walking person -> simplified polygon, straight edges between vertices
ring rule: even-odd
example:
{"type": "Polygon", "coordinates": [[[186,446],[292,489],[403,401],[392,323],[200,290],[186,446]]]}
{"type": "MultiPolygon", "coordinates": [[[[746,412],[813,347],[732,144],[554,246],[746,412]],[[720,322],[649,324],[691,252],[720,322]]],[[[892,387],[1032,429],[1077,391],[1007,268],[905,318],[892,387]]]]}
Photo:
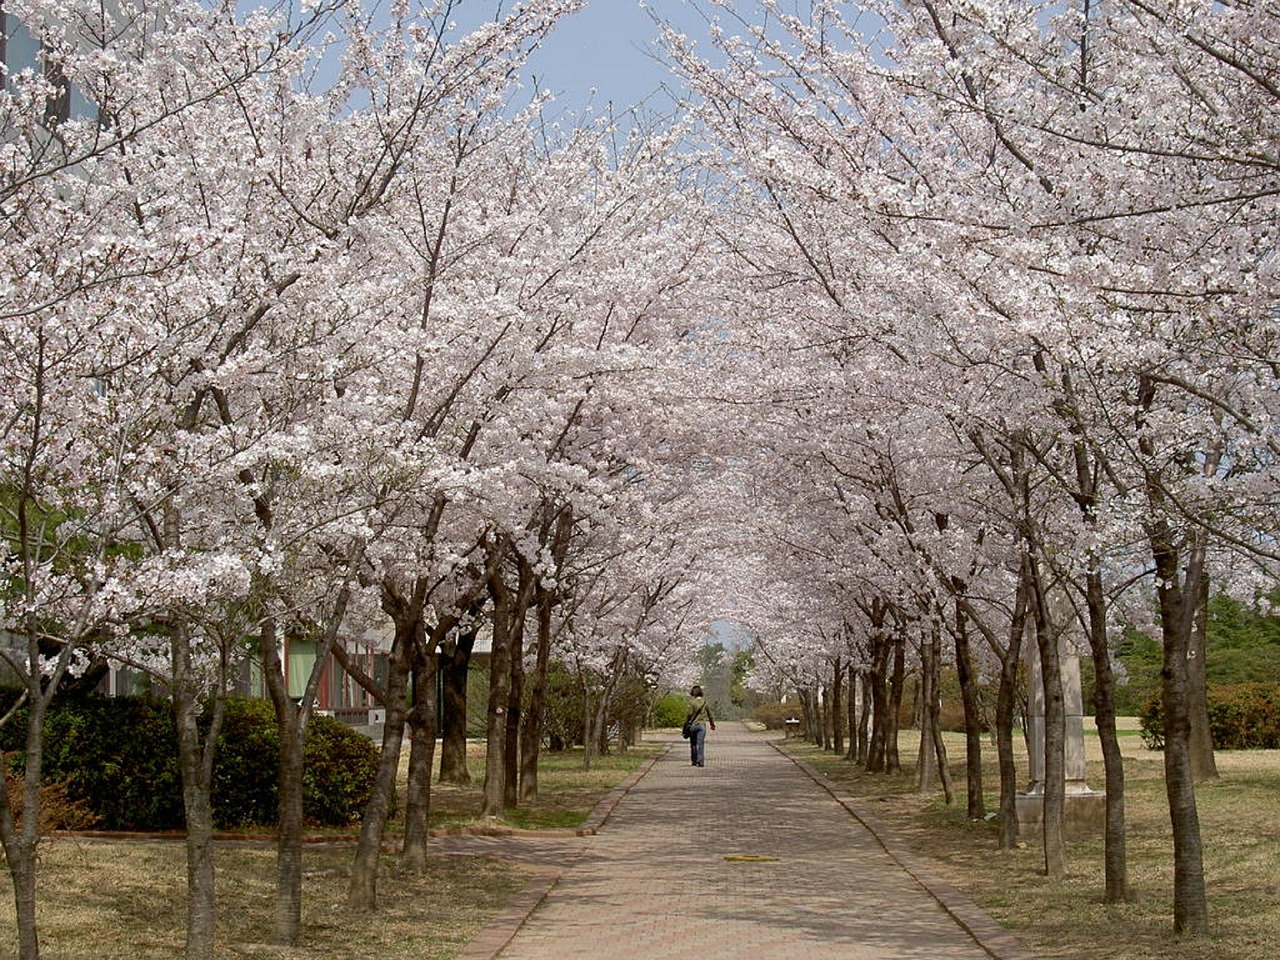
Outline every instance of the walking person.
{"type": "Polygon", "coordinates": [[[701,767],[705,766],[705,742],[708,724],[713,732],[716,728],[710,709],[704,698],[703,689],[698,685],[694,685],[690,692],[691,700],[686,717],[686,725],[690,730],[689,740],[691,752],[691,762],[693,766],[701,767]]]}

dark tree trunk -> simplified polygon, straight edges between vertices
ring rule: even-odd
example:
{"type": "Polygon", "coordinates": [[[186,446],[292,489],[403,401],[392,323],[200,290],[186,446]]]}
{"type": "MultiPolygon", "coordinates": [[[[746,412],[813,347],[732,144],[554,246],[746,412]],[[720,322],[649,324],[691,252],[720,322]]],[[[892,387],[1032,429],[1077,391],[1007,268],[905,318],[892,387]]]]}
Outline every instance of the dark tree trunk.
{"type": "Polygon", "coordinates": [[[832,674],[831,695],[832,741],[832,749],[838,755],[842,755],[844,751],[844,733],[846,720],[844,714],[844,699],[843,692],[844,669],[842,660],[838,655],[834,661],[832,674]]]}
{"type": "Polygon", "coordinates": [[[1188,594],[1195,597],[1196,608],[1187,657],[1187,700],[1190,725],[1190,739],[1189,746],[1192,775],[1196,783],[1218,778],[1218,774],[1208,715],[1206,666],[1209,581],[1203,560],[1204,545],[1201,541],[1193,548],[1201,557],[1197,564],[1200,574],[1197,583],[1187,583],[1188,594]]]}
{"type": "Polygon", "coordinates": [[[804,717],[806,733],[811,741],[817,746],[821,746],[820,720],[815,703],[816,698],[810,688],[801,688],[798,692],[804,717]]]}
{"type": "Polygon", "coordinates": [[[935,626],[930,633],[929,644],[932,649],[929,659],[931,676],[929,687],[930,695],[923,705],[931,740],[930,746],[936,761],[936,767],[943,789],[945,803],[949,806],[955,803],[955,789],[949,766],[948,756],[941,726],[940,674],[941,666],[941,634],[939,626],[935,626]]]}
{"type": "Polygon", "coordinates": [[[885,771],[889,773],[901,773],[901,765],[898,738],[900,713],[904,689],[905,667],[905,638],[899,636],[894,639],[894,650],[893,673],[891,682],[886,729],[885,758],[885,771]]]}
{"type": "MultiPolygon", "coordinates": [[[[1148,532],[1155,569],[1163,645],[1162,700],[1165,722],[1164,768],[1174,847],[1174,932],[1195,935],[1208,933],[1208,907],[1203,865],[1203,851],[1191,757],[1190,693],[1187,666],[1204,569],[1203,541],[1194,542],[1188,552],[1185,584],[1180,583],[1181,548],[1168,518],[1167,495],[1156,473],[1146,476],[1146,496],[1151,515],[1148,532]]],[[[1138,408],[1140,421],[1155,402],[1156,383],[1145,376],[1139,380],[1138,408]]],[[[1139,450],[1150,462],[1157,460],[1153,441],[1144,432],[1139,441],[1139,450]]]]}
{"type": "Polygon", "coordinates": [[[28,714],[24,755],[25,771],[22,792],[22,810],[28,814],[17,817],[9,802],[8,784],[10,775],[9,763],[0,764],[0,835],[12,884],[18,937],[18,960],[39,960],[39,942],[37,924],[37,878],[39,834],[38,817],[29,814],[38,810],[42,769],[44,723],[48,702],[45,691],[41,691],[39,674],[27,677],[28,714]]]}
{"type": "Polygon", "coordinates": [[[1023,569],[1019,575],[1013,610],[1009,621],[1007,639],[1002,647],[993,631],[984,630],[984,635],[1001,664],[996,706],[995,729],[1000,788],[998,848],[1002,850],[1015,850],[1018,843],[1018,820],[1016,802],[1018,786],[1014,746],[1014,731],[1018,702],[1018,678],[1029,603],[1028,578],[1025,568],[1027,560],[1023,556],[1023,569]]]}
{"type": "Polygon", "coordinates": [[[537,600],[537,647],[528,708],[521,731],[520,801],[527,804],[537,799],[538,792],[538,767],[542,736],[547,708],[548,674],[552,636],[552,618],[555,600],[553,591],[539,589],[537,600]]]}
{"type": "Polygon", "coordinates": [[[384,596],[384,602],[395,623],[395,634],[389,659],[385,701],[382,705],[386,715],[380,757],[373,790],[364,810],[348,889],[347,906],[353,910],[366,913],[375,911],[377,903],[377,876],[383,836],[394,798],[406,723],[409,676],[414,664],[414,651],[423,644],[422,604],[418,603],[391,603],[384,596]]]}
{"type": "Polygon", "coordinates": [[[1179,557],[1166,523],[1158,521],[1153,531],[1152,539],[1160,606],[1164,652],[1162,674],[1162,699],[1165,721],[1165,742],[1164,759],[1166,786],[1174,844],[1174,930],[1180,934],[1203,934],[1208,932],[1207,896],[1203,868],[1203,852],[1191,760],[1191,726],[1187,669],[1196,600],[1201,556],[1193,552],[1188,565],[1185,588],[1179,586],[1179,557]]]}
{"type": "Polygon", "coordinates": [[[491,817],[499,815],[504,808],[507,734],[506,715],[509,708],[510,695],[513,598],[511,590],[504,579],[500,564],[495,564],[496,568],[489,578],[489,592],[493,604],[492,619],[492,649],[490,665],[490,681],[486,731],[487,751],[481,816],[491,817]]]}
{"type": "Polygon", "coordinates": [[[866,768],[870,772],[887,772],[888,766],[887,758],[888,746],[890,704],[888,671],[892,648],[886,636],[879,636],[876,641],[871,670],[867,679],[870,689],[872,731],[866,768]]]}
{"type": "Polygon", "coordinates": [[[1124,902],[1130,898],[1127,880],[1127,846],[1125,818],[1125,783],[1122,755],[1118,738],[1114,697],[1115,683],[1107,634],[1105,597],[1101,572],[1092,569],[1086,576],[1086,600],[1089,616],[1089,639],[1095,678],[1092,700],[1104,763],[1106,799],[1104,855],[1105,885],[1104,901],[1108,903],[1124,902]]]}
{"type": "Polygon", "coordinates": [[[279,641],[275,621],[267,618],[262,624],[260,649],[264,680],[274,709],[278,733],[279,790],[278,799],[277,882],[274,910],[273,936],[277,944],[291,946],[297,943],[301,918],[303,800],[302,796],[303,748],[308,713],[288,696],[284,667],[279,655],[279,641]]]}
{"type": "Polygon", "coordinates": [[[214,746],[220,731],[225,703],[221,696],[215,697],[208,731],[202,736],[200,725],[201,706],[191,677],[190,638],[185,624],[179,623],[174,628],[171,652],[174,679],[171,690],[177,736],[186,832],[187,874],[188,882],[186,960],[213,960],[216,922],[215,871],[213,843],[214,826],[211,796],[214,746]]]}
{"type": "Polygon", "coordinates": [[[469,784],[471,780],[466,757],[467,733],[467,691],[470,663],[476,639],[475,629],[470,629],[446,645],[443,659],[441,760],[439,778],[442,783],[469,784]]]}
{"type": "Polygon", "coordinates": [[[931,706],[937,700],[935,683],[938,675],[935,666],[937,650],[931,638],[922,638],[920,645],[921,663],[915,708],[916,724],[920,734],[916,762],[915,778],[917,793],[932,792],[936,771],[936,757],[934,745],[934,724],[936,715],[931,706]]]}
{"type": "Polygon", "coordinates": [[[1065,706],[1059,647],[1061,628],[1051,622],[1047,599],[1036,561],[1032,559],[1030,566],[1036,601],[1034,605],[1039,665],[1042,677],[1044,710],[1044,770],[1042,823],[1045,870],[1047,876],[1056,879],[1065,877],[1067,870],[1065,831],[1065,706]]]}
{"type": "Polygon", "coordinates": [[[847,679],[846,688],[847,692],[845,708],[846,712],[848,743],[848,748],[844,759],[856,762],[860,756],[860,740],[859,713],[857,703],[857,695],[859,679],[859,673],[851,663],[846,667],[847,679]]]}
{"type": "Polygon", "coordinates": [[[977,672],[974,667],[967,620],[961,604],[957,601],[954,612],[955,620],[955,643],[957,674],[961,695],[964,717],[966,752],[967,817],[971,820],[982,820],[985,816],[985,801],[983,793],[982,760],[982,734],[983,730],[977,672]]]}
{"type": "Polygon", "coordinates": [[[432,642],[429,649],[416,651],[412,679],[413,705],[407,717],[410,742],[405,811],[404,843],[400,863],[402,871],[420,874],[426,871],[431,797],[431,784],[437,733],[437,660],[432,642]]]}
{"type": "Polygon", "coordinates": [[[524,641],[526,617],[534,595],[536,579],[532,565],[521,556],[519,560],[519,585],[514,599],[511,618],[510,673],[505,739],[503,805],[508,809],[516,807],[519,801],[520,749],[520,732],[522,720],[525,680],[524,667],[524,641]]]}
{"type": "Polygon", "coordinates": [[[857,761],[866,768],[869,764],[869,757],[870,745],[869,728],[873,695],[871,687],[871,678],[868,672],[862,671],[860,678],[860,682],[862,693],[862,699],[858,722],[858,750],[857,761]]]}

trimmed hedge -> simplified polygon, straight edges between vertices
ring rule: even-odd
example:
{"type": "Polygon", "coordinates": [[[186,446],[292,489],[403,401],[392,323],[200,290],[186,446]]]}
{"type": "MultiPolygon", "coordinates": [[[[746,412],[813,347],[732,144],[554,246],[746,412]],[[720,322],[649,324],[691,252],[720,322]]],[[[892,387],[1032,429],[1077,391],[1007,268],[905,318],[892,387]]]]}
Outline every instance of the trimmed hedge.
{"type": "MultiPolygon", "coordinates": [[[[176,730],[169,702],[147,697],[92,696],[53,702],[46,718],[44,781],[64,786],[69,802],[83,802],[104,830],[171,830],[184,828],[176,730]]],[[[275,825],[278,817],[278,737],[272,707],[264,701],[231,697],[216,748],[212,796],[215,824],[220,828],[275,825]]],[[[309,720],[304,761],[304,817],[313,824],[344,827],[358,819],[372,791],[379,751],[368,738],[330,717],[317,715],[309,720]]],[[[0,734],[0,744],[20,774],[25,723],[17,716],[0,734]]]]}
{"type": "MultiPolygon", "coordinates": [[[[1226,685],[1209,684],[1206,691],[1210,732],[1215,749],[1280,749],[1280,684],[1256,682],[1226,685]]],[[[1164,719],[1160,695],[1155,695],[1148,700],[1140,718],[1142,739],[1150,749],[1164,749],[1164,719]]]]}

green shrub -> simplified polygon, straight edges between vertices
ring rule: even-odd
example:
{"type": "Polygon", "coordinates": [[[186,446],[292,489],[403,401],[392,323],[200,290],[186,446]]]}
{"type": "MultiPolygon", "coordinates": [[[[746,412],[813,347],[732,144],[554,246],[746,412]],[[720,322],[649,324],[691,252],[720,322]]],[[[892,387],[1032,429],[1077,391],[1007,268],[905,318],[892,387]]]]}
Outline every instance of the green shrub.
{"type": "MultiPolygon", "coordinates": [[[[1215,749],[1280,749],[1280,685],[1272,683],[1242,683],[1226,685],[1209,684],[1206,691],[1210,732],[1215,749]]],[[[1164,723],[1163,708],[1159,694],[1148,699],[1140,718],[1141,736],[1149,749],[1162,749],[1164,745],[1164,723]]]]}
{"type": "Polygon", "coordinates": [[[687,699],[678,693],[670,692],[665,695],[655,704],[652,714],[652,724],[654,728],[676,728],[682,726],[687,710],[687,699]]]}
{"type": "Polygon", "coordinates": [[[328,825],[342,826],[358,821],[372,793],[379,763],[379,751],[369,738],[332,717],[316,716],[310,720],[305,747],[304,774],[304,817],[311,822],[328,825]]]}
{"type": "Polygon", "coordinates": [[[786,728],[785,722],[788,717],[803,718],[797,704],[790,705],[777,702],[759,704],[752,710],[752,719],[764,724],[769,730],[781,730],[786,728]]]}
{"type": "MultiPolygon", "coordinates": [[[[174,718],[168,701],[143,697],[92,696],[53,702],[46,719],[44,782],[61,786],[69,803],[82,802],[104,830],[180,830],[185,824],[174,718]]],[[[214,821],[219,828],[276,824],[278,813],[278,736],[272,707],[264,701],[230,697],[216,748],[212,792],[214,821]]],[[[304,817],[314,824],[342,826],[357,820],[371,793],[378,763],[378,750],[368,738],[328,716],[313,716],[309,722],[304,757],[304,817]]],[[[18,716],[0,734],[0,746],[11,752],[15,770],[21,773],[21,746],[26,717],[18,716]]]]}

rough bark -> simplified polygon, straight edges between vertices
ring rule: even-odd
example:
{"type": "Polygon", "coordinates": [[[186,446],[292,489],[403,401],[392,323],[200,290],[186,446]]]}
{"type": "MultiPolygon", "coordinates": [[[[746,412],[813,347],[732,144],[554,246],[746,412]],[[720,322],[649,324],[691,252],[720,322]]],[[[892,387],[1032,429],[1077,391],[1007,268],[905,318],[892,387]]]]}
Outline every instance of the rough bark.
{"type": "Polygon", "coordinates": [[[403,872],[422,874],[427,868],[428,829],[431,798],[431,785],[437,735],[437,659],[433,654],[435,643],[431,642],[426,649],[415,651],[412,678],[412,706],[407,716],[410,744],[404,822],[404,841],[399,866],[403,872]]]}
{"type": "Polygon", "coordinates": [[[832,673],[831,694],[832,742],[832,750],[839,755],[844,754],[844,738],[846,719],[844,713],[844,666],[841,657],[837,656],[834,660],[832,673]]]}
{"type": "Polygon", "coordinates": [[[869,727],[871,715],[872,693],[869,673],[863,672],[861,676],[862,700],[858,723],[859,734],[858,739],[858,752],[857,761],[866,768],[869,764],[869,756],[870,746],[869,727]]]}
{"type": "Polygon", "coordinates": [[[466,754],[467,724],[467,688],[471,657],[477,637],[474,628],[469,630],[447,643],[443,660],[441,760],[439,778],[443,783],[469,784],[471,780],[466,754]]]}
{"type": "Polygon", "coordinates": [[[1065,827],[1065,703],[1061,672],[1060,645],[1061,627],[1052,621],[1046,593],[1037,562],[1033,558],[1029,565],[1032,582],[1039,668],[1041,673],[1044,709],[1044,768],[1042,828],[1045,874],[1057,880],[1066,876],[1067,866],[1065,827]]]}
{"type": "Polygon", "coordinates": [[[494,564],[495,568],[488,579],[488,587],[493,606],[492,613],[492,650],[490,664],[490,681],[486,731],[487,750],[481,815],[487,817],[498,816],[504,808],[505,786],[505,746],[507,733],[506,714],[509,708],[510,689],[513,595],[505,580],[500,564],[494,564]]]}
{"type": "Polygon", "coordinates": [[[414,651],[423,641],[422,606],[416,603],[410,608],[384,603],[393,619],[395,632],[389,659],[385,699],[382,703],[385,719],[380,757],[373,790],[364,810],[348,887],[347,906],[354,911],[371,912],[377,908],[377,876],[383,836],[394,797],[407,716],[407,698],[409,679],[414,660],[414,651]]]}
{"type": "Polygon", "coordinates": [[[905,665],[905,638],[898,636],[894,639],[893,660],[893,668],[886,721],[885,764],[885,773],[901,773],[901,764],[898,737],[902,698],[904,693],[905,665]]]}
{"type": "Polygon", "coordinates": [[[1191,727],[1187,665],[1191,642],[1195,601],[1190,591],[1196,590],[1199,559],[1194,553],[1188,564],[1186,589],[1179,585],[1179,555],[1166,522],[1156,522],[1152,535],[1164,648],[1162,675],[1162,702],[1165,719],[1165,741],[1164,760],[1166,787],[1174,845],[1174,930],[1180,934],[1203,934],[1208,932],[1207,897],[1203,867],[1203,852],[1191,759],[1191,727]]]}
{"type": "Polygon", "coordinates": [[[1092,700],[1104,763],[1106,799],[1104,841],[1105,903],[1118,903],[1131,899],[1127,878],[1127,848],[1123,759],[1118,736],[1114,698],[1115,684],[1107,633],[1105,598],[1101,573],[1092,569],[1087,575],[1086,600],[1089,618],[1089,639],[1095,678],[1092,700]]]}
{"type": "Polygon", "coordinates": [[[982,758],[982,734],[983,726],[980,704],[977,672],[974,667],[967,618],[961,604],[957,600],[954,610],[954,637],[958,683],[960,687],[964,719],[966,751],[967,818],[971,820],[982,820],[985,816],[985,801],[983,793],[982,758]]]}
{"type": "Polygon", "coordinates": [[[846,666],[847,680],[846,713],[848,746],[844,759],[856,762],[860,755],[860,735],[858,701],[859,673],[851,662],[846,666]]]}
{"type": "Polygon", "coordinates": [[[37,898],[36,894],[39,834],[37,817],[29,813],[38,810],[40,784],[42,779],[43,731],[48,699],[40,689],[38,675],[33,683],[29,677],[27,693],[30,705],[24,751],[25,771],[22,793],[23,810],[28,814],[16,818],[10,805],[7,784],[10,775],[8,763],[0,771],[0,835],[12,884],[18,937],[18,960],[39,960],[39,944],[36,911],[37,898]]]}
{"type": "MultiPolygon", "coordinates": [[[[1168,499],[1159,475],[1153,471],[1146,476],[1146,496],[1151,515],[1147,531],[1154,563],[1163,642],[1162,703],[1165,720],[1165,781],[1174,845],[1174,930],[1180,934],[1203,934],[1208,932],[1208,909],[1203,864],[1203,852],[1191,762],[1191,726],[1187,666],[1205,556],[1201,544],[1194,544],[1186,559],[1186,582],[1181,584],[1182,546],[1168,517],[1168,499]]],[[[1140,423],[1155,401],[1156,383],[1145,377],[1139,380],[1138,408],[1140,423]]],[[[1139,450],[1149,462],[1157,462],[1155,444],[1145,432],[1139,439],[1139,450]]]]}
{"type": "Polygon", "coordinates": [[[937,772],[934,745],[934,725],[936,713],[931,707],[937,701],[936,686],[937,673],[935,669],[937,651],[931,639],[924,639],[920,645],[921,662],[915,714],[920,735],[916,761],[916,789],[918,793],[932,792],[937,772]]]}
{"type": "Polygon", "coordinates": [[[305,734],[306,715],[288,696],[283,664],[279,654],[279,641],[274,620],[268,619],[261,624],[260,651],[264,680],[274,709],[278,733],[278,773],[279,779],[276,893],[274,907],[273,938],[277,944],[290,946],[296,943],[300,927],[302,872],[301,867],[303,738],[305,734]]]}
{"type": "MultiPolygon", "coordinates": [[[[1193,779],[1198,783],[1218,778],[1218,773],[1208,715],[1206,666],[1208,609],[1210,586],[1202,558],[1197,565],[1200,575],[1196,583],[1188,583],[1187,590],[1195,599],[1195,611],[1193,628],[1190,635],[1187,656],[1187,706],[1190,724],[1189,754],[1193,779]]],[[[1204,546],[1201,541],[1193,548],[1203,556],[1204,546]]]]}
{"type": "Polygon", "coordinates": [[[187,927],[185,953],[187,960],[211,960],[214,955],[216,918],[213,808],[211,799],[214,745],[220,732],[225,702],[220,695],[213,702],[209,728],[202,736],[199,723],[202,711],[191,676],[190,640],[185,623],[174,627],[171,651],[174,678],[171,689],[177,739],[186,832],[187,886],[187,927]]]}
{"type": "Polygon", "coordinates": [[[553,591],[540,588],[536,598],[537,620],[537,646],[534,669],[531,679],[529,703],[521,730],[521,761],[519,794],[521,803],[530,803],[538,797],[538,764],[547,707],[548,674],[552,636],[552,619],[555,599],[553,591]]]}
{"type": "Polygon", "coordinates": [[[518,560],[519,578],[511,615],[510,672],[504,751],[503,808],[515,808],[519,802],[520,746],[520,731],[522,720],[525,680],[524,665],[524,641],[526,617],[534,596],[536,577],[531,564],[522,557],[518,560]]]}

